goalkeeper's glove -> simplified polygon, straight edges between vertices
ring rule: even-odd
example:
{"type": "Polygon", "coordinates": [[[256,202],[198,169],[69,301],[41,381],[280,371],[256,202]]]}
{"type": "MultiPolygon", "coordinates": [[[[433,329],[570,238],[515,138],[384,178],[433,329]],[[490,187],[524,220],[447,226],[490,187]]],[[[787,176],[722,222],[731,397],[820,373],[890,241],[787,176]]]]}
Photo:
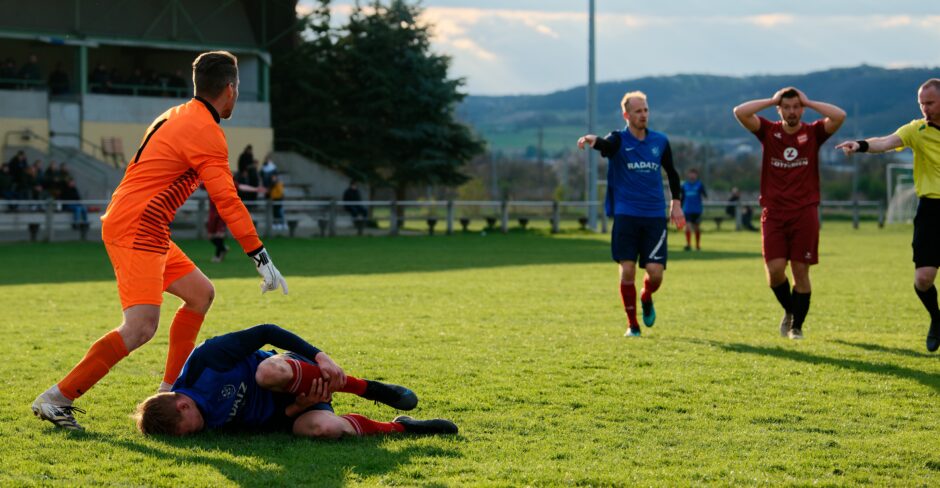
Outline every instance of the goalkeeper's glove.
{"type": "Polygon", "coordinates": [[[286,281],[274,265],[266,251],[263,247],[254,253],[249,255],[254,262],[257,270],[263,279],[261,286],[262,295],[267,292],[276,290],[280,285],[284,295],[288,294],[288,289],[286,281]]]}

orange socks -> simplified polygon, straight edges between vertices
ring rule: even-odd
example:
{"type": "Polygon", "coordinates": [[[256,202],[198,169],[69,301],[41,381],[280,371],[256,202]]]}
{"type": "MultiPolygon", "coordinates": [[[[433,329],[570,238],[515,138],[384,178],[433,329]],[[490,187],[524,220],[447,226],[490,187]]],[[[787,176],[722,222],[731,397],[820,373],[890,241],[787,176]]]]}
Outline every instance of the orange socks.
{"type": "Polygon", "coordinates": [[[129,354],[123,339],[116,330],[112,330],[93,344],[84,357],[68,374],[65,378],[58,383],[58,387],[63,395],[70,400],[75,400],[86,392],[108,373],[111,368],[129,354]]]}
{"type": "Polygon", "coordinates": [[[176,381],[186,360],[194,348],[196,340],[205,316],[181,306],[177,311],[169,331],[169,344],[163,381],[171,385],[176,381]]]}

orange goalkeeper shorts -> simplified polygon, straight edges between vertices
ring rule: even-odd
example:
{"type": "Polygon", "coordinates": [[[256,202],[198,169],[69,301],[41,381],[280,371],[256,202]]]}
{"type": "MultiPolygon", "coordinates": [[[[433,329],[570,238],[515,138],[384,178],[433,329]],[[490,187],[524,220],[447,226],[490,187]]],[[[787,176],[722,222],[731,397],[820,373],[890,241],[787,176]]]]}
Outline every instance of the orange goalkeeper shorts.
{"type": "Polygon", "coordinates": [[[161,305],[164,291],[175,281],[196,269],[195,265],[174,242],[170,241],[167,254],[160,254],[107,244],[105,247],[115,272],[122,309],[141,304],[161,305]]]}

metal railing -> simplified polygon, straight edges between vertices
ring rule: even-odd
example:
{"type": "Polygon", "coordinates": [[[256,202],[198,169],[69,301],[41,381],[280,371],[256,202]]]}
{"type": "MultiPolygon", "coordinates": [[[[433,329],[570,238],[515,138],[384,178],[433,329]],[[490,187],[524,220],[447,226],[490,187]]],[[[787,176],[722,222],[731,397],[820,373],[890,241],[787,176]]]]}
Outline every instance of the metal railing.
{"type": "MultiPolygon", "coordinates": [[[[277,235],[330,237],[342,234],[376,234],[399,235],[406,232],[413,234],[434,234],[439,231],[449,235],[459,231],[486,231],[508,233],[511,227],[525,229],[539,225],[556,234],[564,228],[588,230],[588,201],[423,201],[261,200],[244,202],[260,234],[265,237],[277,235]],[[368,215],[354,218],[346,208],[351,206],[363,207],[368,215]]],[[[56,200],[0,200],[0,228],[7,237],[16,237],[9,231],[30,232],[31,240],[54,241],[57,231],[79,230],[83,240],[88,230],[100,228],[99,216],[107,206],[108,200],[84,200],[75,202],[56,200]],[[73,204],[83,204],[88,211],[87,223],[83,226],[66,213],[73,204]]],[[[820,205],[820,217],[850,219],[856,229],[863,217],[877,222],[879,227],[884,225],[884,203],[875,201],[823,201],[820,205]]],[[[208,197],[198,193],[179,208],[171,227],[174,234],[187,238],[206,238],[205,224],[208,213],[208,197]]],[[[752,217],[759,219],[759,208],[756,201],[730,202],[734,215],[728,215],[729,202],[704,202],[703,221],[713,220],[720,231],[722,221],[733,221],[735,230],[743,230],[743,210],[749,206],[753,208],[752,217]]],[[[602,213],[599,230],[605,234],[608,230],[609,220],[602,213]]],[[[66,238],[75,238],[75,232],[61,234],[66,238]]]]}

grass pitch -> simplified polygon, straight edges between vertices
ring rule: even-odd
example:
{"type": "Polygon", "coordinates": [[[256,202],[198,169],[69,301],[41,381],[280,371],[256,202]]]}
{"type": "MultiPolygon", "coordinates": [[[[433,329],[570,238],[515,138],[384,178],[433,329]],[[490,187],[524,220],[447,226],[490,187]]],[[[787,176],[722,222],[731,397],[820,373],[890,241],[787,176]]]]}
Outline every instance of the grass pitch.
{"type": "MultiPolygon", "coordinates": [[[[779,309],[764,280],[757,233],[706,232],[701,253],[682,252],[683,235],[670,235],[670,259],[663,288],[655,296],[659,322],[639,339],[622,338],[625,320],[619,301],[616,266],[609,261],[608,237],[574,233],[552,236],[540,232],[423,237],[265,240],[275,262],[289,280],[290,296],[260,295],[251,262],[234,251],[223,265],[209,264],[210,244],[196,241],[179,243],[216,284],[217,298],[200,338],[270,321],[295,331],[325,350],[351,374],[409,385],[422,398],[414,417],[450,417],[462,428],[459,436],[430,438],[380,437],[314,441],[278,434],[259,436],[206,434],[184,439],[145,438],[135,431],[129,415],[138,401],[153,393],[161,378],[169,323],[178,300],[167,295],[161,328],[154,340],[127,358],[77,404],[89,411],[79,419],[89,430],[78,434],[58,431],[32,417],[29,402],[79,360],[91,342],[120,323],[120,308],[111,269],[100,243],[20,244],[0,246],[5,258],[0,281],[0,339],[9,352],[0,366],[0,485],[329,486],[366,485],[484,486],[557,485],[856,485],[937,486],[940,482],[940,431],[937,420],[940,381],[938,356],[925,353],[926,316],[913,292],[909,226],[852,228],[828,222],[822,230],[821,264],[812,271],[814,291],[803,343],[778,338],[779,309]]],[[[338,413],[356,412],[387,421],[396,414],[392,410],[341,394],[333,403],[338,413]]]]}

